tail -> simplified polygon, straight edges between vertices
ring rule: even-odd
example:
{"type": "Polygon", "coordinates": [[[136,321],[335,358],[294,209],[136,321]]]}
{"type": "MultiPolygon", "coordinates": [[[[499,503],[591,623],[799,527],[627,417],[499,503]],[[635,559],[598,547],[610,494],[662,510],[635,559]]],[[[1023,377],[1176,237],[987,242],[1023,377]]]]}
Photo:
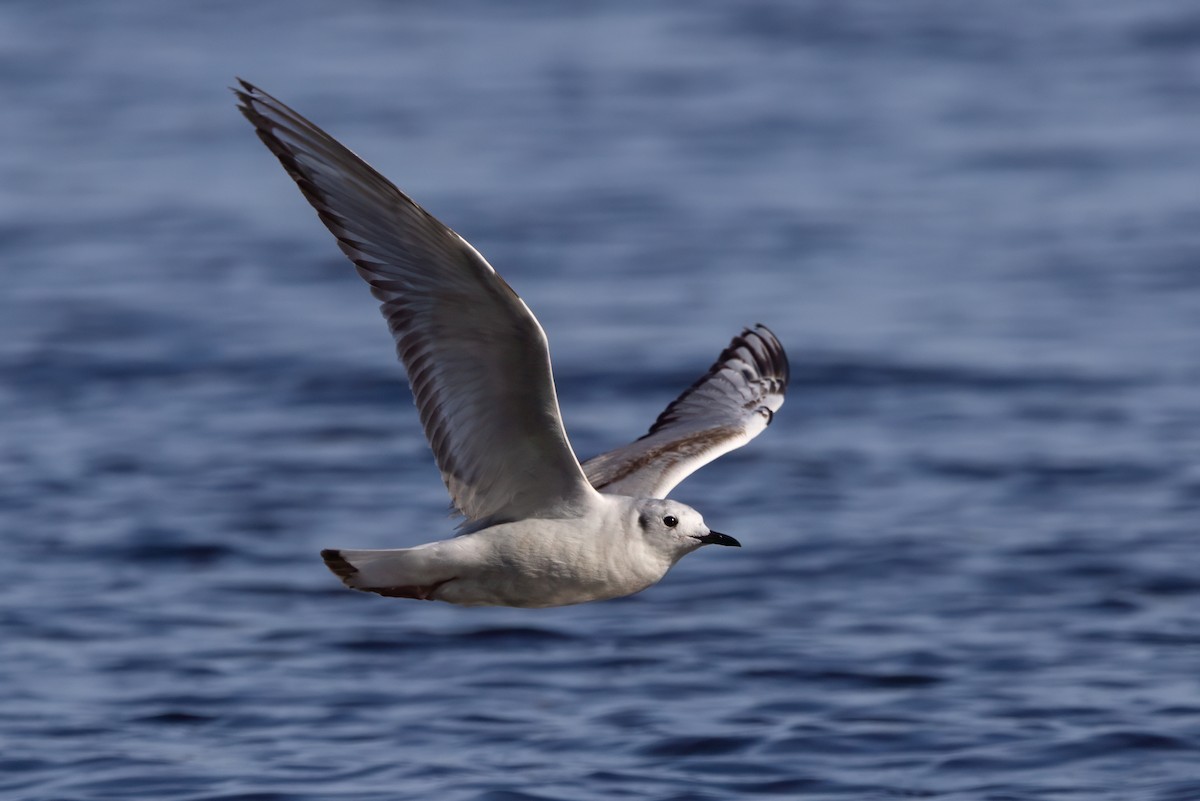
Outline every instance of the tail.
{"type": "Polygon", "coordinates": [[[327,567],[349,587],[356,590],[376,593],[382,596],[432,600],[437,590],[455,577],[433,563],[427,550],[420,548],[386,550],[349,550],[327,549],[320,552],[327,567]]]}

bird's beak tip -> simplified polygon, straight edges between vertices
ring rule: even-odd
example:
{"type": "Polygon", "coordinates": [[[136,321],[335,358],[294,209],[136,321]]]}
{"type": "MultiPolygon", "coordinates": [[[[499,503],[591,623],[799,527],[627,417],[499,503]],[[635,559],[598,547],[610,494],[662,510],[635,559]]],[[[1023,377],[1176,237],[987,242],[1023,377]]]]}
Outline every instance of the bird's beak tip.
{"type": "Polygon", "coordinates": [[[736,539],[728,535],[710,530],[708,534],[698,538],[702,544],[713,544],[734,547],[741,547],[741,543],[736,539]]]}

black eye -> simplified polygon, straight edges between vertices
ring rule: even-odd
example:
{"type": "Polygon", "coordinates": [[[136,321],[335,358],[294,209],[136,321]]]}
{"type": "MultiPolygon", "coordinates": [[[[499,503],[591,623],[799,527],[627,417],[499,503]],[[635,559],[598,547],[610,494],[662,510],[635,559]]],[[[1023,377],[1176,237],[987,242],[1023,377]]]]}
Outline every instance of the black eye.
{"type": "Polygon", "coordinates": [[[678,523],[677,517],[671,515],[663,516],[663,522],[667,527],[671,528],[675,527],[678,523]]]}

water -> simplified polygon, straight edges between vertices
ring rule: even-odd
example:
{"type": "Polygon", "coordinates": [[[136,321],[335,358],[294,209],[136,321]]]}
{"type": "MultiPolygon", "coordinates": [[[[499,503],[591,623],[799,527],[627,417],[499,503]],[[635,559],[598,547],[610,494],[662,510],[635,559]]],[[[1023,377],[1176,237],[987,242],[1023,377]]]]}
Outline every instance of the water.
{"type": "Polygon", "coordinates": [[[799,799],[1200,799],[1200,223],[1200,15],[1185,1],[950,4],[933,2],[494,4],[126,3],[0,5],[0,271],[0,766],[0,796],[24,801],[324,799],[473,801],[799,799]],[[638,435],[743,324],[766,321],[789,347],[795,376],[788,401],[765,436],[692,477],[676,493],[747,547],[704,550],[681,563],[661,585],[627,600],[555,610],[464,610],[349,593],[319,563],[321,546],[399,547],[446,535],[445,500],[375,305],[224,90],[241,73],[330,129],[479,247],[538,312],[552,343],[564,411],[576,449],[586,456],[638,435]]]}

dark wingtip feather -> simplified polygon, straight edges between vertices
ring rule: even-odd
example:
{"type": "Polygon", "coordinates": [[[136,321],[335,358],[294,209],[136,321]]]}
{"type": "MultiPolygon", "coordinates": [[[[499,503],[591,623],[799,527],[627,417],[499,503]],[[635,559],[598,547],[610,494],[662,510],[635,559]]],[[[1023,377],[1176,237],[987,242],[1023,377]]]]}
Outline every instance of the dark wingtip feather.
{"type": "MultiPolygon", "coordinates": [[[[758,337],[763,343],[766,349],[766,355],[770,368],[770,374],[774,375],[780,382],[779,390],[781,394],[786,394],[786,390],[790,377],[790,364],[782,344],[773,332],[765,325],[761,323],[756,323],[753,330],[749,329],[744,330],[742,336],[751,335],[758,337]]],[[[739,336],[731,344],[731,348],[736,346],[739,336]]]]}
{"type": "Polygon", "coordinates": [[[262,94],[261,90],[249,82],[239,77],[234,78],[240,86],[232,86],[228,87],[235,95],[239,102],[239,110],[253,122],[253,118],[249,116],[254,113],[252,108],[252,104],[254,100],[253,96],[262,94]]]}
{"type": "Polygon", "coordinates": [[[323,549],[320,554],[326,566],[336,575],[345,582],[358,572],[354,566],[341,556],[340,551],[335,549],[323,549]]]}
{"type": "MultiPolygon", "coordinates": [[[[744,328],[741,333],[734,337],[705,374],[698,379],[662,412],[646,434],[639,439],[645,439],[675,421],[677,406],[694,391],[722,369],[727,361],[738,356],[737,350],[742,347],[748,352],[760,377],[771,383],[771,390],[782,396],[786,394],[787,385],[790,378],[790,366],[783,346],[771,330],[760,322],[752,328],[744,328]]],[[[772,413],[768,418],[768,424],[773,417],[772,413]]]]}

